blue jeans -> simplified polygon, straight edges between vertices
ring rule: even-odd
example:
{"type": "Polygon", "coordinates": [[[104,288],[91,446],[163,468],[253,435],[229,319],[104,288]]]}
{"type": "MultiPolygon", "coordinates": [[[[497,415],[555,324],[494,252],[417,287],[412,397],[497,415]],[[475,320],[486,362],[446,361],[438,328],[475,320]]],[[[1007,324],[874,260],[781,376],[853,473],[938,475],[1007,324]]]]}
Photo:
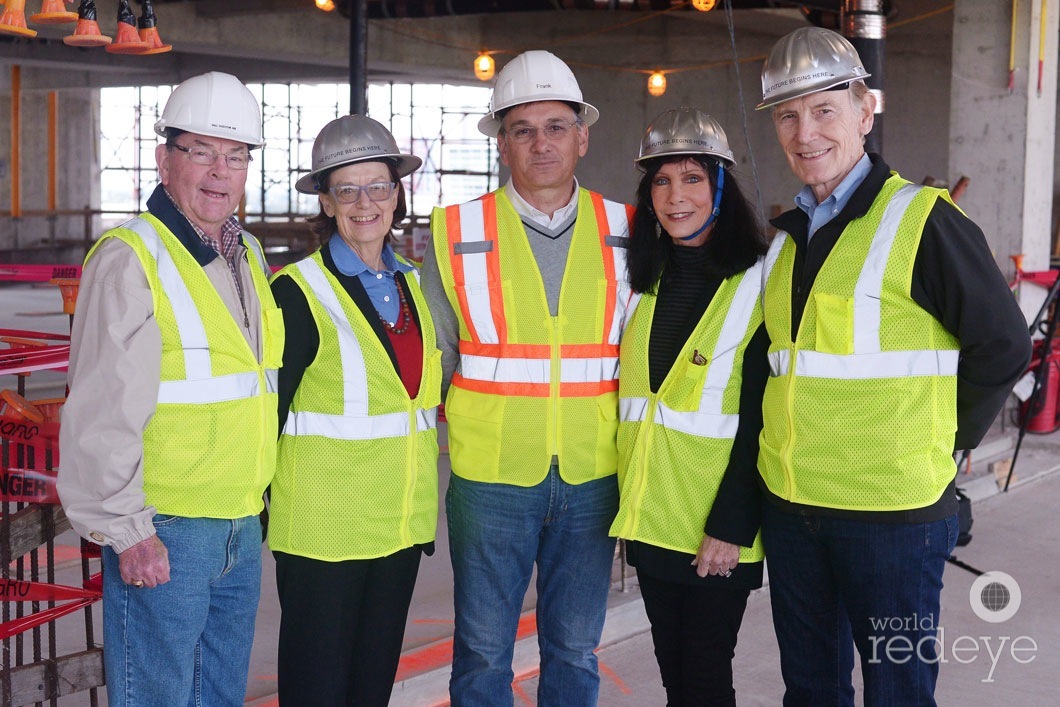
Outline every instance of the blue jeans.
{"type": "Polygon", "coordinates": [[[158,514],[153,521],[158,536],[168,549],[171,581],[154,589],[130,587],[121,581],[117,554],[107,546],[103,550],[103,622],[107,696],[110,707],[215,707],[243,705],[261,581],[261,526],[257,515],[234,520],[177,517],[158,514]]]}
{"type": "Polygon", "coordinates": [[[782,673],[786,688],[784,706],[855,705],[852,678],[855,645],[859,653],[867,707],[935,705],[934,692],[939,670],[937,644],[943,569],[957,539],[957,516],[920,524],[882,523],[785,512],[766,501],[762,521],[762,535],[766,555],[774,625],[780,649],[782,673]]]}
{"type": "Polygon", "coordinates": [[[537,628],[541,662],[537,704],[541,707],[596,706],[599,689],[598,665],[595,653],[604,623],[615,541],[607,533],[617,511],[618,491],[615,475],[575,486],[565,483],[554,465],[543,482],[528,488],[504,484],[474,482],[452,475],[445,500],[455,587],[455,613],[454,658],[449,690],[453,707],[502,707],[513,704],[513,650],[523,599],[537,562],[537,628]]]}

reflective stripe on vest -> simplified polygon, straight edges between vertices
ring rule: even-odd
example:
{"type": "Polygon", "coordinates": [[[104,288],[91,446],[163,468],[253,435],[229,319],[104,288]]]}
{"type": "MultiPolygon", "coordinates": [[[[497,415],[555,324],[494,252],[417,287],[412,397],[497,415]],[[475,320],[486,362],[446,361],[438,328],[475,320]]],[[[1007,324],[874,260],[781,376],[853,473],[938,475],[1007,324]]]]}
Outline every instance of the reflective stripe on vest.
{"type": "MultiPolygon", "coordinates": [[[[363,440],[407,436],[411,430],[407,411],[370,416],[369,409],[367,369],[359,342],[348,323],[346,315],[323,271],[315,260],[305,259],[295,264],[327,313],[336,330],[345,387],[343,393],[343,415],[335,415],[303,411],[292,411],[288,415],[283,434],[291,436],[318,435],[333,439],[348,440],[363,440]]],[[[422,432],[436,427],[437,407],[416,411],[417,431],[422,432]]]]}
{"type": "MultiPolygon", "coordinates": [[[[161,404],[208,404],[250,398],[261,394],[257,372],[250,372],[221,376],[213,376],[209,346],[205,328],[198,309],[171,255],[152,226],[141,218],[137,217],[119,226],[136,232],[156,263],[158,276],[164,291],[171,303],[183,350],[185,373],[184,380],[164,380],[160,382],[157,402],[161,404]]],[[[275,393],[277,389],[278,373],[277,369],[265,369],[267,393],[275,393]]],[[[253,239],[245,238],[260,265],[265,262],[263,254],[253,239]]]]}
{"type": "MultiPolygon", "coordinates": [[[[488,288],[487,282],[500,282],[500,256],[498,242],[496,193],[490,193],[477,200],[446,210],[446,230],[452,253],[451,266],[456,284],[481,283],[480,289],[457,287],[456,292],[461,314],[471,340],[460,342],[460,371],[454,378],[459,386],[476,392],[534,397],[550,396],[552,346],[548,344],[509,344],[502,291],[488,288]],[[469,289],[475,296],[467,297],[469,289]]],[[[618,354],[622,324],[622,313],[632,303],[632,296],[620,293],[616,285],[616,273],[625,273],[625,249],[608,244],[607,239],[613,237],[611,224],[620,224],[620,238],[628,234],[628,211],[625,205],[606,201],[600,194],[590,193],[599,233],[605,278],[609,284],[599,344],[560,345],[560,396],[593,396],[617,390],[618,354]]]]}
{"type": "MultiPolygon", "coordinates": [[[[743,341],[756,306],[760,299],[760,289],[762,281],[763,262],[760,258],[743,276],[734,295],[732,305],[726,315],[707,373],[698,411],[680,412],[673,410],[660,399],[655,406],[654,422],[664,427],[695,436],[710,438],[734,438],[738,427],[739,418],[738,414],[723,414],[723,396],[736,364],[735,358],[739,344],[743,341]]],[[[639,422],[644,420],[648,405],[648,398],[620,398],[620,420],[624,422],[639,422]]]]}
{"type": "MultiPolygon", "coordinates": [[[[960,352],[953,350],[881,351],[880,333],[881,319],[881,300],[884,275],[899,226],[913,199],[921,189],[917,185],[907,184],[898,189],[885,208],[854,289],[854,351],[848,355],[799,350],[795,359],[795,376],[841,379],[862,379],[922,376],[955,376],[960,352]]],[[[791,364],[791,349],[781,349],[768,354],[772,376],[788,375],[791,364]]],[[[790,235],[781,231],[773,242],[767,255],[767,263],[771,269],[790,235]]]]}

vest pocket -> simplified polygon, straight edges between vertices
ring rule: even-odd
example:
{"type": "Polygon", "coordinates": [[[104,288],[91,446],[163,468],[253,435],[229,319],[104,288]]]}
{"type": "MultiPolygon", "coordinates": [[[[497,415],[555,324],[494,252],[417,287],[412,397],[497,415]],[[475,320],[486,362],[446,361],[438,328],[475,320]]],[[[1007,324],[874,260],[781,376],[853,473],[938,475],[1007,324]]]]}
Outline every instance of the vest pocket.
{"type": "Polygon", "coordinates": [[[853,325],[854,303],[852,298],[826,293],[814,293],[814,300],[816,308],[816,350],[822,353],[845,355],[853,353],[854,347],[854,329],[853,325]]]}
{"type": "Polygon", "coordinates": [[[262,365],[267,368],[277,369],[281,367],[285,336],[285,329],[282,312],[279,308],[263,308],[262,312],[263,318],[263,342],[262,365]]]}

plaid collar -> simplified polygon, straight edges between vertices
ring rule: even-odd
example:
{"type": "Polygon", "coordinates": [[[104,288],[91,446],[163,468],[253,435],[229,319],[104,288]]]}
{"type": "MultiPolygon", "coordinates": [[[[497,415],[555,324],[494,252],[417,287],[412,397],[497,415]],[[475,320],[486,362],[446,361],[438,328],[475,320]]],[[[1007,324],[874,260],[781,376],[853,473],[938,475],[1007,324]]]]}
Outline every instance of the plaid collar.
{"type": "Polygon", "coordinates": [[[164,191],[176,210],[185,218],[202,241],[225,258],[230,264],[235,257],[241,238],[242,228],[237,218],[233,214],[221,225],[221,238],[219,242],[207,234],[193,221],[184,213],[168,191],[164,189],[164,191]]]}

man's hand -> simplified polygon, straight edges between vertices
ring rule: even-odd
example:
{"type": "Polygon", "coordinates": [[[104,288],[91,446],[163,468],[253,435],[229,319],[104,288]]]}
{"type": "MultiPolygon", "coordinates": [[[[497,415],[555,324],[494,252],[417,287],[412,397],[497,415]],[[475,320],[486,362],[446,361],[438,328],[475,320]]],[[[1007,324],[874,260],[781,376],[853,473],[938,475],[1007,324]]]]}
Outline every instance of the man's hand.
{"type": "Polygon", "coordinates": [[[170,569],[167,549],[156,534],[138,543],[118,554],[120,574],[123,581],[127,584],[137,587],[153,588],[159,585],[167,583],[170,579],[170,569]]]}
{"type": "Polygon", "coordinates": [[[719,575],[727,577],[738,564],[740,548],[736,545],[713,538],[705,534],[698,552],[691,564],[696,567],[697,576],[703,577],[710,575],[719,575]]]}

